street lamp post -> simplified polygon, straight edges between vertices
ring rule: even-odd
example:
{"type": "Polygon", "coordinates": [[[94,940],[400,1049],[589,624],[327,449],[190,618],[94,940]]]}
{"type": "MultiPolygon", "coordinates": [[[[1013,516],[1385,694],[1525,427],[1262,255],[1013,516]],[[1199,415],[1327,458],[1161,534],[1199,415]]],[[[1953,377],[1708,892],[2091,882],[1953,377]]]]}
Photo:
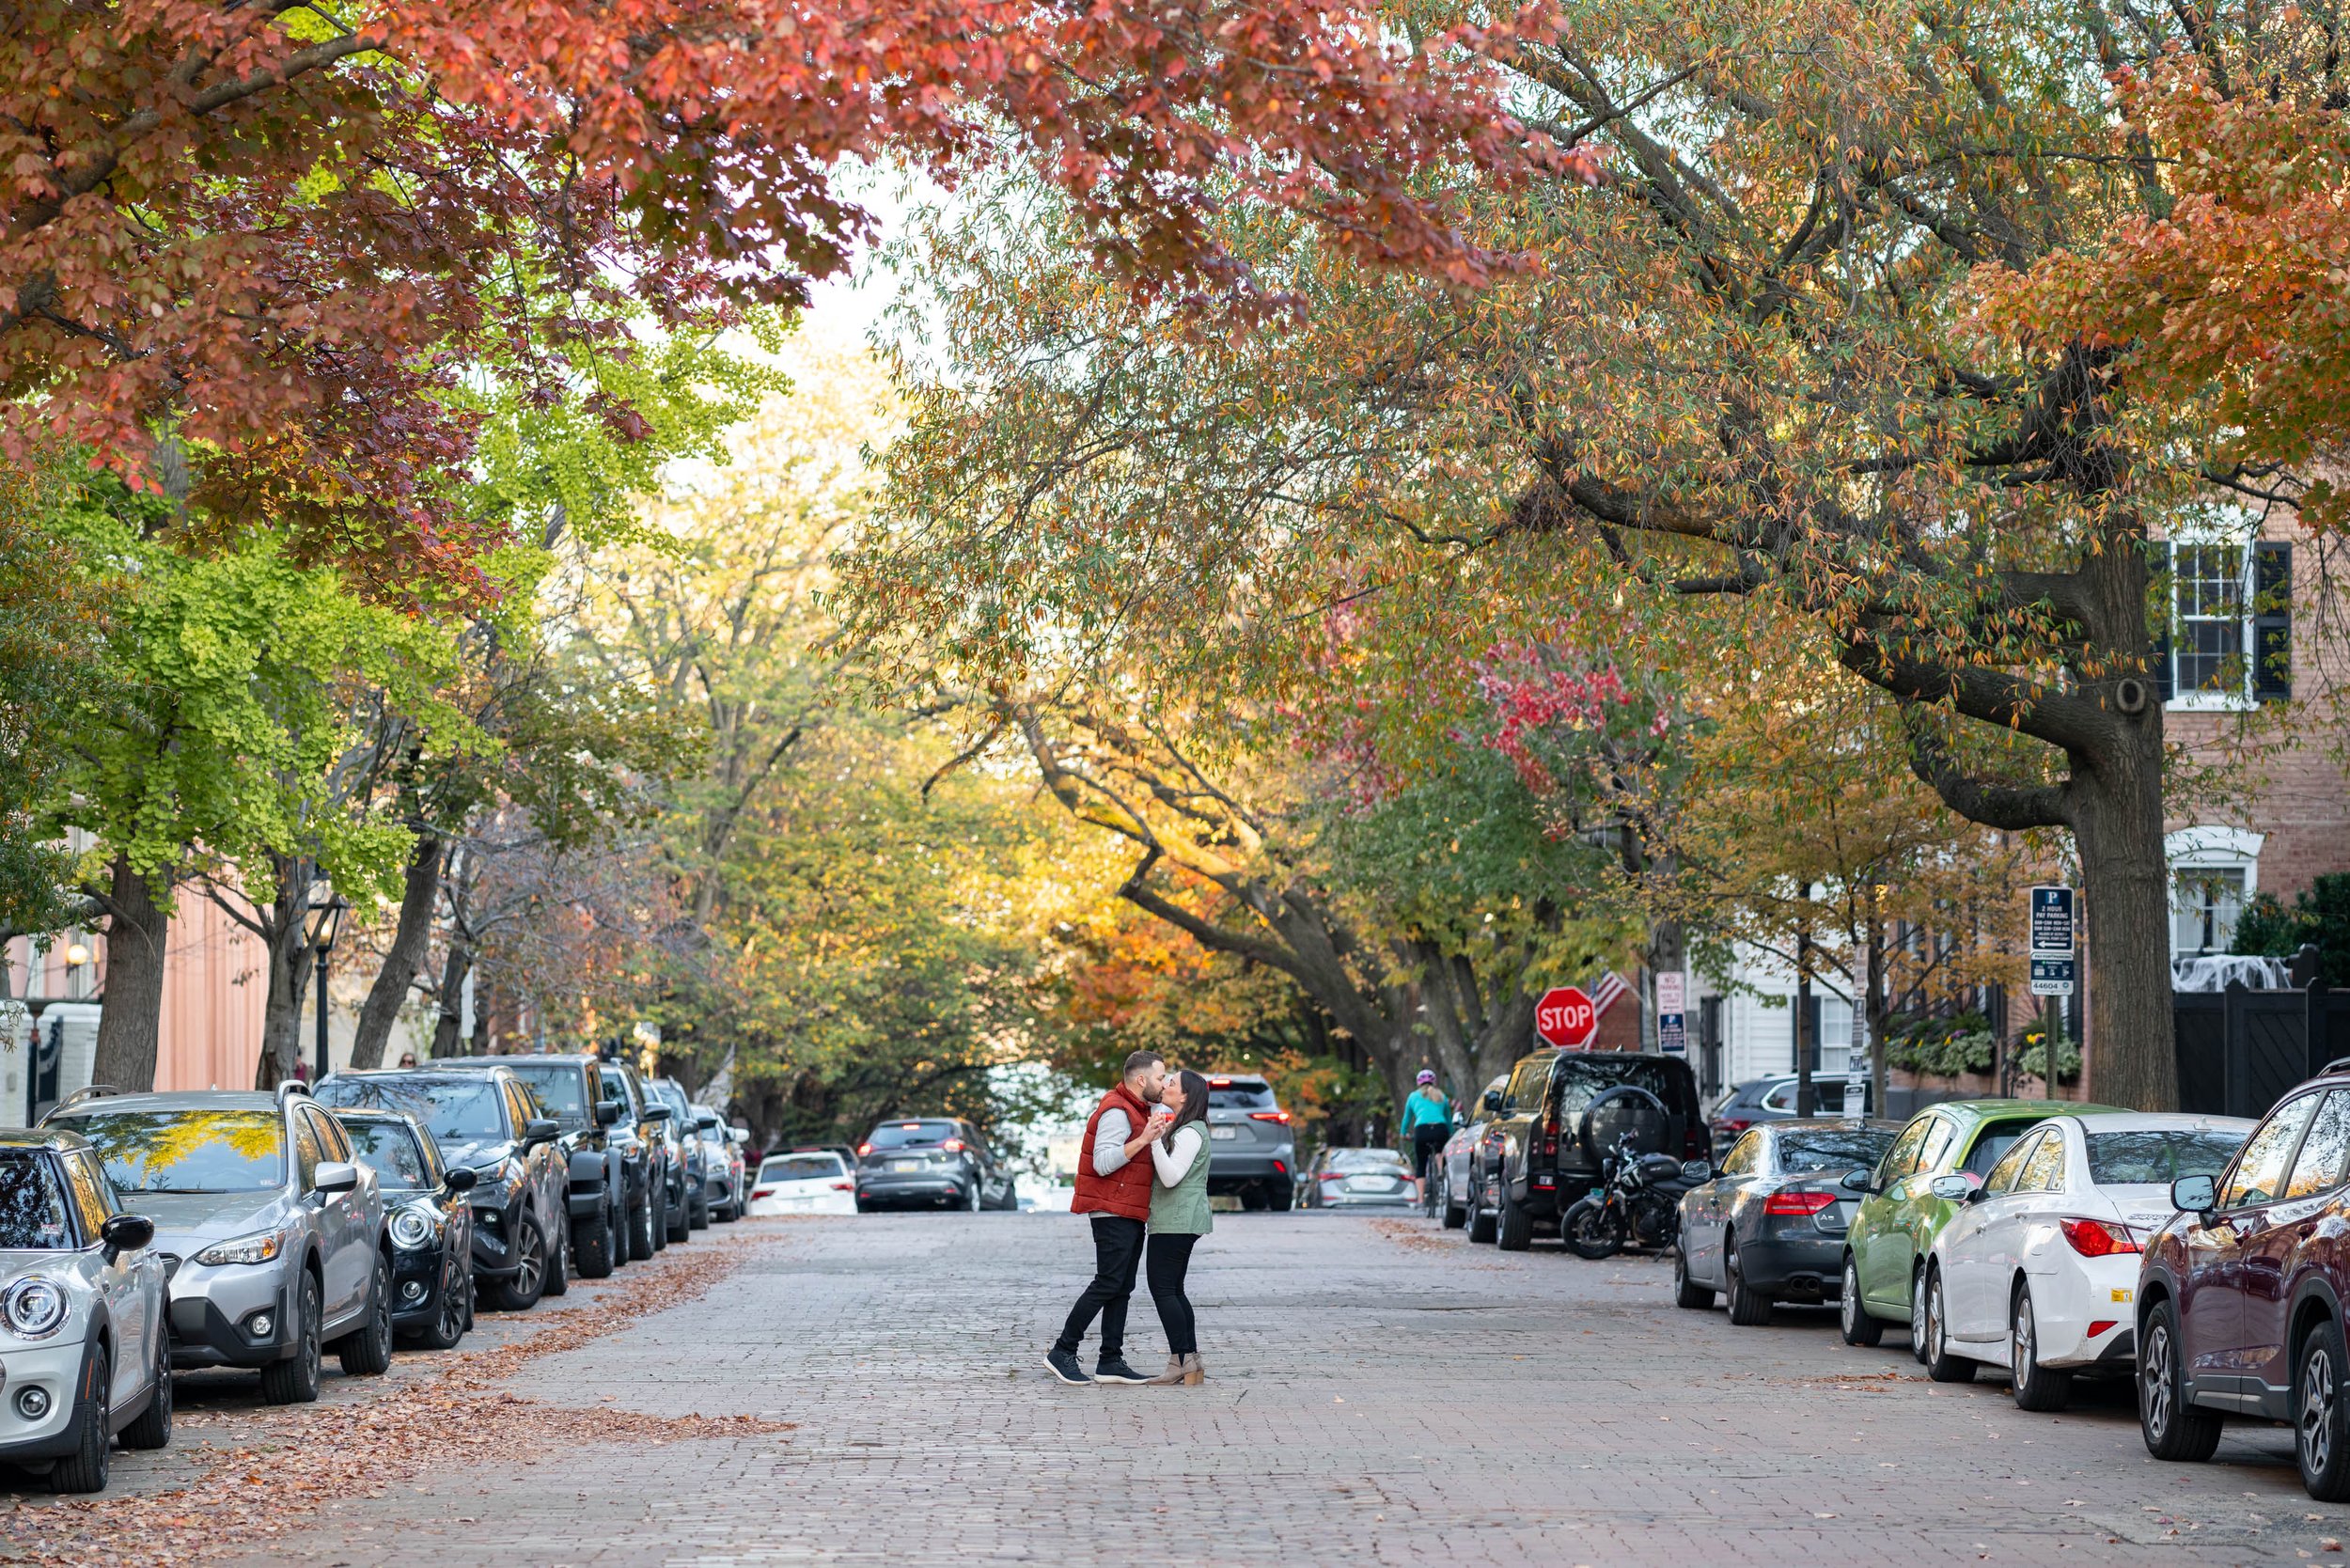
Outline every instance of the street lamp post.
{"type": "Polygon", "coordinates": [[[322,881],[314,885],[309,921],[309,940],[315,953],[316,1025],[315,1061],[312,1084],[321,1080],[330,1071],[328,989],[330,954],[347,902],[330,891],[322,881]]]}

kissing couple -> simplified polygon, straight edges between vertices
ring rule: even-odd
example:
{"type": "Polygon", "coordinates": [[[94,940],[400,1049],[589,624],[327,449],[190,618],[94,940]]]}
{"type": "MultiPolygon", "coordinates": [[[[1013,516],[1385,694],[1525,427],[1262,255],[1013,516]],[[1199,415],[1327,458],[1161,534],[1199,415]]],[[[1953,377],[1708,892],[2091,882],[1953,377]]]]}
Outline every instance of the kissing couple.
{"type": "Polygon", "coordinates": [[[1192,1308],[1183,1291],[1192,1247],[1212,1230],[1205,1129],[1210,1086],[1195,1072],[1169,1073],[1158,1053],[1138,1050],[1126,1058],[1120,1083],[1107,1091],[1088,1120],[1071,1212],[1090,1215],[1096,1270],[1044,1360],[1064,1384],[1198,1385],[1204,1378],[1192,1308]],[[1128,1303],[1147,1252],[1147,1282],[1167,1341],[1167,1366],[1159,1375],[1146,1377],[1127,1364],[1122,1354],[1128,1303]],[[1101,1352],[1089,1377],[1076,1352],[1097,1314],[1101,1324],[1101,1352]]]}

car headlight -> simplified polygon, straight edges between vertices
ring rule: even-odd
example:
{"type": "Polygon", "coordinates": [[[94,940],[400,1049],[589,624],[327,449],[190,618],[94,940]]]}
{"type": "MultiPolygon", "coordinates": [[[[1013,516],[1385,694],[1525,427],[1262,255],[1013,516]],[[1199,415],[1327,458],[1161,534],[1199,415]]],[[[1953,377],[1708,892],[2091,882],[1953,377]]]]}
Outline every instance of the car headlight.
{"type": "Polygon", "coordinates": [[[283,1230],[246,1235],[217,1244],[196,1254],[195,1262],[209,1266],[230,1264],[258,1264],[274,1261],[281,1253],[286,1238],[283,1230]]]}
{"type": "Polygon", "coordinates": [[[427,1246],[434,1236],[437,1227],[426,1215],[412,1209],[403,1209],[393,1215],[387,1228],[396,1246],[404,1249],[416,1249],[427,1246]]]}
{"type": "Polygon", "coordinates": [[[61,1285],[42,1277],[20,1278],[0,1296],[0,1316],[13,1334],[24,1339],[40,1339],[54,1333],[64,1324],[70,1309],[69,1295],[61,1285]]]}

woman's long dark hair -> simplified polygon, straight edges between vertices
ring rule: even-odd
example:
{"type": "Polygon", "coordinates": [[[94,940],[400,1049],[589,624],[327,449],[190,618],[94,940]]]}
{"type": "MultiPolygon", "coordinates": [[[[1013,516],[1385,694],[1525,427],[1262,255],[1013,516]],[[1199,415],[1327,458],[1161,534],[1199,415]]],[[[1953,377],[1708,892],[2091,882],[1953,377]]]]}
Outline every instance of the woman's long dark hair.
{"type": "Polygon", "coordinates": [[[1184,1070],[1178,1073],[1178,1083],[1183,1101],[1183,1107],[1162,1136],[1162,1144],[1168,1153],[1172,1154],[1174,1135],[1184,1125],[1204,1120],[1208,1109],[1209,1085],[1202,1075],[1195,1072],[1184,1070]]]}

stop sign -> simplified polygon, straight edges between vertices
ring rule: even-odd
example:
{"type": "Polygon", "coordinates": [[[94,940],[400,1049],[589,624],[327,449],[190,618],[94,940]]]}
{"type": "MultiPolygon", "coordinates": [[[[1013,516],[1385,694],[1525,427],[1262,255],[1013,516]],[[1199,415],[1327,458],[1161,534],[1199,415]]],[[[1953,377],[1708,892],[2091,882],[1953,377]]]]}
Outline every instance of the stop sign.
{"type": "Polygon", "coordinates": [[[1535,1022],[1536,1035],[1544,1043],[1560,1049],[1587,1045],[1596,1032],[1597,1011],[1591,999],[1579,986],[1555,987],[1544,993],[1538,1005],[1535,1022]]]}

